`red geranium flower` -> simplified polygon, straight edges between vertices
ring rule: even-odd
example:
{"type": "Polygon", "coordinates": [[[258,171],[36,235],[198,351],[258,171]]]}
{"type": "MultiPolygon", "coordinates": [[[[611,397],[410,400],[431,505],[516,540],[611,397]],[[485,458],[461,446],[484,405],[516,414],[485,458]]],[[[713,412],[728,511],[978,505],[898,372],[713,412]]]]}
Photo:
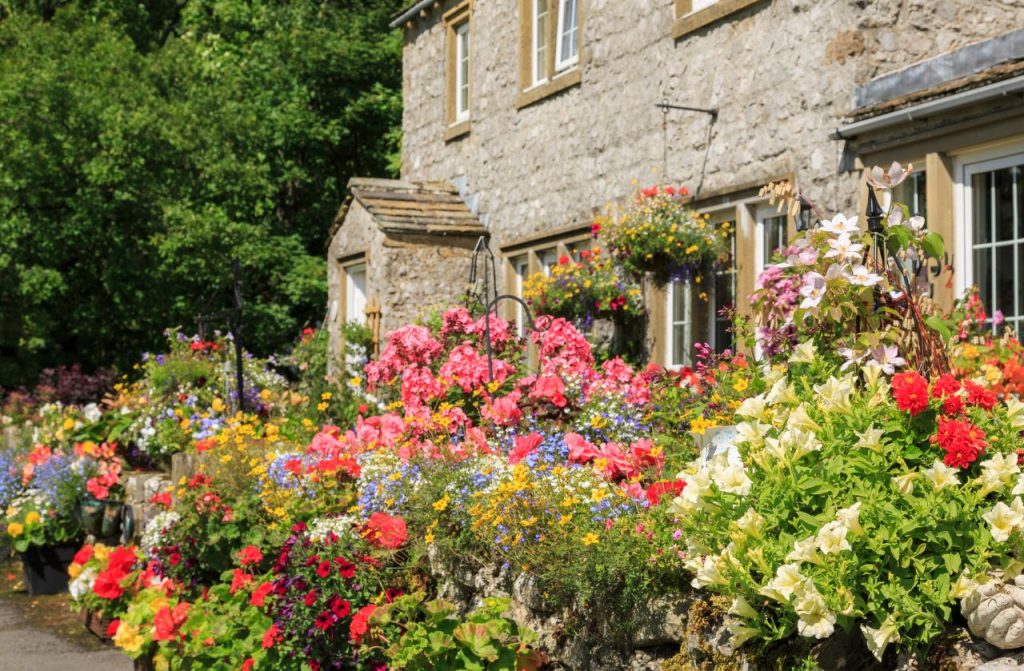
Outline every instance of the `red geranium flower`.
{"type": "Polygon", "coordinates": [[[646,491],[646,497],[651,506],[658,505],[665,495],[678,496],[683,491],[686,482],[679,480],[673,481],[661,481],[653,483],[646,491]]]}
{"type": "Polygon", "coordinates": [[[306,606],[311,606],[315,604],[318,598],[317,590],[312,590],[308,592],[304,598],[304,602],[306,606]]]}
{"type": "Polygon", "coordinates": [[[268,582],[260,585],[254,590],[250,598],[250,604],[254,606],[261,607],[264,605],[265,598],[273,589],[273,584],[268,582]]]}
{"type": "Polygon", "coordinates": [[[255,665],[255,660],[252,658],[247,658],[243,663],[240,671],[252,671],[255,665]]]}
{"type": "Polygon", "coordinates": [[[257,564],[263,560],[264,556],[260,549],[254,545],[250,545],[239,551],[238,556],[240,563],[244,566],[251,564],[257,564]]]}
{"type": "Polygon", "coordinates": [[[121,623],[119,619],[113,619],[108,626],[106,632],[109,637],[114,637],[121,623]]]}
{"type": "Polygon", "coordinates": [[[372,514],[364,527],[363,535],[370,544],[387,549],[397,549],[405,543],[408,537],[406,523],[401,517],[391,516],[380,511],[372,514]]]}
{"type": "Polygon", "coordinates": [[[922,376],[912,370],[894,375],[892,379],[892,389],[897,406],[900,410],[908,412],[914,417],[928,407],[928,383],[922,376]]]}
{"type": "Polygon", "coordinates": [[[185,622],[189,608],[189,603],[178,603],[173,609],[166,606],[157,611],[154,617],[154,640],[161,641],[169,641],[178,638],[181,625],[185,622]]]}
{"type": "Polygon", "coordinates": [[[360,644],[363,638],[369,629],[369,620],[376,608],[375,604],[370,604],[360,609],[352,618],[350,625],[350,640],[355,644],[360,644]]]}
{"type": "Polygon", "coordinates": [[[108,568],[99,573],[94,583],[93,588],[94,593],[101,598],[109,600],[115,600],[124,594],[124,590],[121,586],[121,582],[125,577],[125,572],[115,568],[108,568]]]}
{"type": "Polygon", "coordinates": [[[274,645],[279,636],[279,631],[275,624],[272,624],[265,633],[262,642],[262,648],[269,649],[274,645]]]}
{"type": "Polygon", "coordinates": [[[152,504],[163,506],[165,509],[169,509],[172,505],[172,498],[170,492],[160,492],[152,496],[149,502],[152,504]]]}
{"type": "Polygon", "coordinates": [[[233,594],[249,585],[253,581],[254,577],[240,569],[234,569],[232,581],[229,592],[233,594]]]}

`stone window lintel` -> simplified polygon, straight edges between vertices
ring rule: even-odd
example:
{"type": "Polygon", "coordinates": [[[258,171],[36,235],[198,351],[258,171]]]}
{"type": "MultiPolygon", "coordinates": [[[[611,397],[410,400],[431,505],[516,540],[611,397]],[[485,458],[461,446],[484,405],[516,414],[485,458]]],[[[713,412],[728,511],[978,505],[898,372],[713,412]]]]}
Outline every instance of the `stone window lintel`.
{"type": "Polygon", "coordinates": [[[673,38],[677,40],[688,34],[698,30],[727,16],[762,1],[763,0],[720,0],[714,4],[697,11],[692,12],[692,0],[675,0],[676,18],[673,25],[672,34],[673,38]]]}

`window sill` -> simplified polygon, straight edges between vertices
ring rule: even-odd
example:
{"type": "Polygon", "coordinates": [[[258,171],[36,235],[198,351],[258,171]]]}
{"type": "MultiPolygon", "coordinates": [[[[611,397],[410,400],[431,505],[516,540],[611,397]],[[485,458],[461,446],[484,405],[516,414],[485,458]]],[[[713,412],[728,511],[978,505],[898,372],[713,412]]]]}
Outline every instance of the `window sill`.
{"type": "Polygon", "coordinates": [[[549,97],[580,84],[582,80],[582,70],[578,65],[573,69],[561,74],[549,81],[520,92],[516,97],[515,104],[517,109],[522,109],[549,97]]]}
{"type": "Polygon", "coordinates": [[[471,130],[471,119],[466,119],[466,120],[452,124],[446,127],[444,134],[444,142],[451,142],[462,138],[468,135],[471,130]]]}
{"type": "Polygon", "coordinates": [[[696,31],[725,17],[757,3],[762,0],[720,0],[715,4],[692,13],[677,17],[673,25],[672,35],[674,39],[679,39],[688,34],[696,31]]]}

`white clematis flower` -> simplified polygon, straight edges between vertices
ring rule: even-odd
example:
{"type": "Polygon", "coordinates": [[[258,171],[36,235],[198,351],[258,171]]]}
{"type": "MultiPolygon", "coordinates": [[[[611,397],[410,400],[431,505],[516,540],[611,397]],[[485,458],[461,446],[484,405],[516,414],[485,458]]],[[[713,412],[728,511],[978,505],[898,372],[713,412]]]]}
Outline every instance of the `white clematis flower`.
{"type": "Polygon", "coordinates": [[[859,232],[858,221],[858,217],[854,216],[847,218],[843,213],[838,213],[830,220],[824,220],[820,222],[820,229],[835,235],[850,234],[859,232]]]}

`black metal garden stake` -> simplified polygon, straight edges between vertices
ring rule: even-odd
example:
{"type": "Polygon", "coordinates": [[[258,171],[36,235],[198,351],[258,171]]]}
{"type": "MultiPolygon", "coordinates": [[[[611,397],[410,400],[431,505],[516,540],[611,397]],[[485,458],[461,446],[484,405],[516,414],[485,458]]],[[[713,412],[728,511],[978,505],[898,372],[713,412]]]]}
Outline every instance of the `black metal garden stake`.
{"type": "Polygon", "coordinates": [[[243,306],[241,288],[241,274],[239,261],[236,257],[232,262],[233,290],[235,306],[231,313],[231,330],[235,347],[236,371],[236,381],[238,397],[238,407],[241,412],[246,412],[246,402],[244,392],[243,351],[242,337],[243,325],[243,306]]]}

